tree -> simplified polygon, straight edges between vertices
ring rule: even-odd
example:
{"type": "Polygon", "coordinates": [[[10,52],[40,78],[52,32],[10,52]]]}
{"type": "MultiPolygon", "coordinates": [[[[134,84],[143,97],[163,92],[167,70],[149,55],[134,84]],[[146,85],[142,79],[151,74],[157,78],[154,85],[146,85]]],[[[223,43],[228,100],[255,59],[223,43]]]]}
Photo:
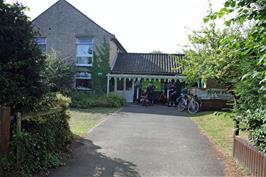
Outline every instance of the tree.
{"type": "Polygon", "coordinates": [[[213,78],[217,80],[231,92],[233,93],[236,85],[239,81],[242,74],[244,72],[240,65],[245,62],[241,57],[241,53],[238,52],[239,48],[241,48],[242,43],[244,40],[243,34],[240,32],[240,28],[226,28],[222,30],[217,28],[215,22],[207,24],[203,29],[197,31],[193,31],[189,38],[191,43],[191,47],[185,51],[185,60],[183,60],[183,66],[185,69],[184,74],[186,74],[188,83],[192,84],[201,79],[205,80],[211,78],[213,78]]]}
{"type": "Polygon", "coordinates": [[[7,4],[0,0],[0,72],[0,105],[12,106],[15,109],[20,109],[24,107],[29,107],[38,101],[46,91],[43,72],[45,65],[45,58],[36,44],[34,39],[35,39],[36,32],[34,32],[32,24],[24,13],[25,7],[22,5],[17,3],[13,4],[7,4]]]}
{"type": "Polygon", "coordinates": [[[74,62],[70,62],[73,61],[66,58],[59,58],[55,51],[48,55],[47,54],[46,63],[46,74],[50,90],[50,91],[54,92],[58,92],[59,91],[63,93],[67,93],[68,92],[73,88],[74,78],[74,77],[76,73],[76,67],[74,66],[74,62]]]}
{"type": "Polygon", "coordinates": [[[163,53],[159,50],[154,50],[150,53],[157,54],[161,54],[163,53]]]}
{"type": "Polygon", "coordinates": [[[186,59],[183,64],[186,70],[185,73],[189,74],[188,78],[191,82],[201,78],[208,78],[213,77],[228,86],[228,89],[233,92],[237,99],[237,103],[234,108],[237,114],[236,119],[245,124],[245,129],[249,131],[250,135],[250,140],[262,151],[266,152],[266,125],[265,127],[266,93],[266,40],[265,36],[266,30],[266,4],[265,0],[227,0],[224,7],[217,12],[211,13],[204,19],[208,26],[199,31],[195,32],[189,37],[193,47],[186,51],[186,59]],[[233,12],[237,12],[237,15],[224,22],[227,27],[223,30],[218,30],[213,23],[216,18],[221,18],[233,12]],[[250,24],[247,29],[247,24],[250,24]]]}
{"type": "Polygon", "coordinates": [[[94,54],[94,57],[92,70],[93,86],[92,86],[96,93],[100,95],[106,93],[106,89],[107,79],[106,75],[109,73],[110,73],[111,69],[109,63],[110,53],[109,55],[110,49],[110,47],[106,40],[105,39],[101,47],[100,48],[96,48],[96,54],[94,54]]]}

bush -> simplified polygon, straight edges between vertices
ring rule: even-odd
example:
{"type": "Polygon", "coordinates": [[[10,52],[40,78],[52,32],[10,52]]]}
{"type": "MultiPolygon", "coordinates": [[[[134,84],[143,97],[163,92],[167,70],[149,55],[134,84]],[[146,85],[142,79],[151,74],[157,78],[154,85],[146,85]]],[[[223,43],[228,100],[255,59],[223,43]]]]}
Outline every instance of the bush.
{"type": "Polygon", "coordinates": [[[4,105],[12,107],[12,110],[22,110],[26,107],[28,108],[38,102],[47,91],[44,72],[45,70],[45,58],[42,54],[41,51],[35,42],[35,38],[36,34],[33,29],[32,23],[24,13],[25,7],[20,4],[8,4],[3,1],[0,1],[0,34],[1,32],[0,41],[0,105],[4,105]]]}
{"type": "Polygon", "coordinates": [[[71,97],[72,103],[69,105],[74,108],[78,108],[85,109],[93,107],[120,107],[124,105],[125,105],[126,102],[124,98],[115,94],[103,95],[101,96],[93,94],[89,94],[81,92],[72,92],[71,97]]]}
{"type": "MultiPolygon", "coordinates": [[[[22,131],[20,135],[15,134],[15,126],[12,125],[12,136],[10,142],[11,146],[11,150],[8,155],[4,157],[1,161],[5,177],[13,176],[28,177],[35,172],[46,171],[50,168],[55,167],[62,165],[62,160],[61,158],[62,152],[66,151],[67,144],[70,143],[72,136],[68,123],[69,116],[66,113],[66,111],[56,113],[52,114],[46,116],[36,117],[22,121],[22,131]],[[16,169],[16,151],[17,143],[21,145],[23,154],[20,169],[16,169]]],[[[66,106],[69,101],[69,99],[58,94],[51,96],[46,96],[40,105],[46,105],[46,110],[48,110],[47,108],[60,105],[66,106]]]]}
{"type": "Polygon", "coordinates": [[[49,86],[50,91],[54,92],[58,92],[59,91],[63,93],[68,93],[73,87],[74,77],[76,72],[76,68],[74,64],[71,59],[67,58],[60,58],[54,50],[51,54],[47,55],[46,62],[46,68],[45,73],[47,77],[47,81],[49,86]]]}
{"type": "Polygon", "coordinates": [[[245,124],[246,128],[249,132],[249,138],[252,143],[261,151],[264,152],[266,152],[266,109],[264,108],[265,109],[259,108],[261,109],[257,109],[254,111],[247,110],[243,115],[242,113],[241,119],[245,124]]]}

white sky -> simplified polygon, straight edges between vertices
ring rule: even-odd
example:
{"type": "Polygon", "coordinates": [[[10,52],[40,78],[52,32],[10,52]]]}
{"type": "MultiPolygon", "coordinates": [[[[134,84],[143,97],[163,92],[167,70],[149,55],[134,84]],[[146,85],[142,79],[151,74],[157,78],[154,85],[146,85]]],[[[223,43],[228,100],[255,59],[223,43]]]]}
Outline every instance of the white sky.
{"type": "MultiPolygon", "coordinates": [[[[108,31],[115,35],[128,52],[150,52],[154,50],[159,50],[166,53],[175,53],[182,52],[182,47],[188,43],[187,34],[189,33],[189,29],[199,29],[202,23],[202,18],[207,15],[208,5],[208,0],[66,0],[69,2],[94,21],[108,31]]],[[[17,1],[29,7],[30,11],[25,13],[33,19],[57,1],[58,0],[6,0],[6,2],[11,3],[17,1]]],[[[212,0],[214,10],[223,6],[224,0],[212,0]]]]}

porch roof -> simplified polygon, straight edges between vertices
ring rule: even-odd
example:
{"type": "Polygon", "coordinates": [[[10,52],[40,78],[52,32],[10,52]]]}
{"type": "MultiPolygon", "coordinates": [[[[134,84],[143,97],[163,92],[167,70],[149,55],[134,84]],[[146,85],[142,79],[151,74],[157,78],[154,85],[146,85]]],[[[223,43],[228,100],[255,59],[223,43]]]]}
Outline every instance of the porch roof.
{"type": "Polygon", "coordinates": [[[171,76],[178,75],[182,75],[183,69],[184,68],[180,68],[180,62],[184,56],[183,54],[164,54],[158,53],[160,54],[154,53],[120,53],[117,58],[114,66],[111,72],[113,74],[123,74],[156,75],[166,75],[171,76]]]}

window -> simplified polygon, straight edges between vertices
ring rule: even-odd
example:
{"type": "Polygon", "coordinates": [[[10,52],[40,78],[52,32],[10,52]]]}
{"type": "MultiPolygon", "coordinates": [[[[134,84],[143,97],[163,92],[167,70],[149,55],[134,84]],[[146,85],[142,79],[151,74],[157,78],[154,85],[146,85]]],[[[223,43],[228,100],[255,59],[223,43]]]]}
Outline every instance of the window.
{"type": "Polygon", "coordinates": [[[76,75],[76,88],[79,90],[91,90],[92,86],[91,75],[91,73],[85,72],[78,72],[76,75]]]}
{"type": "Polygon", "coordinates": [[[93,58],[93,44],[92,39],[86,38],[78,38],[77,41],[77,51],[76,58],[77,56],[77,61],[76,65],[79,66],[92,66],[93,58]]]}
{"type": "Polygon", "coordinates": [[[37,37],[35,40],[37,44],[43,53],[46,53],[46,38],[44,37],[37,37]]]}
{"type": "Polygon", "coordinates": [[[87,79],[89,80],[83,79],[76,79],[76,89],[81,90],[91,90],[92,85],[91,82],[92,84],[91,80],[87,79]]]}

